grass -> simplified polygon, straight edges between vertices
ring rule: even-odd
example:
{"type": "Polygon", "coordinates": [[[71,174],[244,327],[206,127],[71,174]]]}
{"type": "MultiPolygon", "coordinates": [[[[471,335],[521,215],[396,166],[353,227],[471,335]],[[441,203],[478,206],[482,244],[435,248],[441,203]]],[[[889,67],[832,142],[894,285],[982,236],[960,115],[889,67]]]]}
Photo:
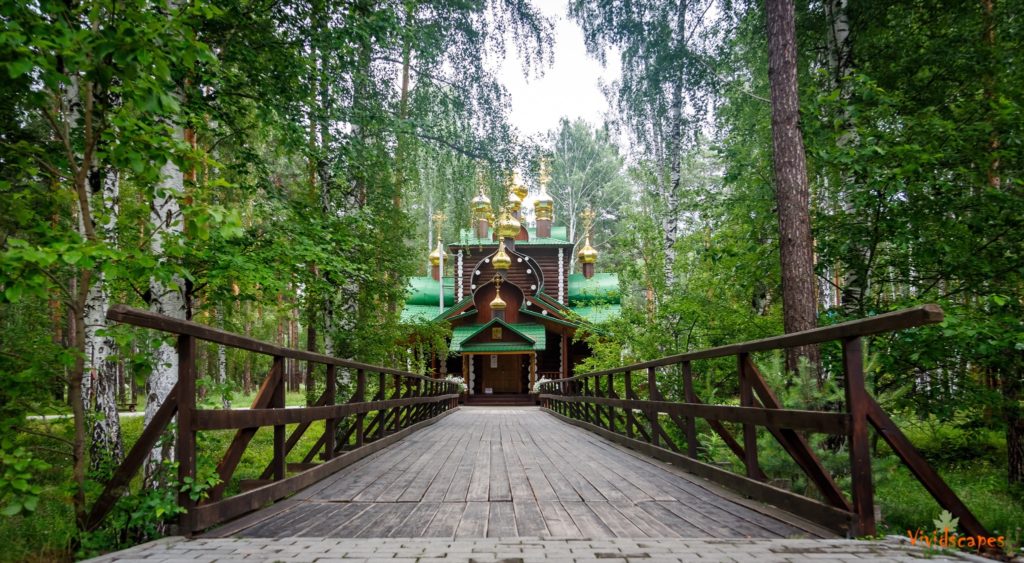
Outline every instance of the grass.
{"type": "MultiPolygon", "coordinates": [[[[232,408],[250,408],[256,395],[256,390],[247,394],[241,393],[233,393],[230,402],[232,408]]],[[[306,395],[304,389],[297,391],[290,391],[286,392],[285,399],[286,406],[306,406],[306,395]]],[[[199,406],[203,408],[220,408],[220,399],[211,395],[200,402],[199,406]]]]}
{"type": "MultiPolygon", "coordinates": [[[[915,446],[988,530],[995,536],[1004,536],[1012,547],[1019,549],[1024,539],[1024,488],[1013,489],[1008,485],[1004,436],[1000,432],[983,428],[961,429],[954,424],[897,419],[897,424],[915,446]]],[[[942,509],[884,442],[880,441],[872,461],[875,502],[881,509],[882,518],[878,525],[880,534],[905,535],[908,530],[932,531],[942,509]]],[[[817,492],[793,461],[764,429],[759,429],[759,464],[771,478],[781,478],[776,484],[813,498],[817,492]]],[[[705,459],[739,474],[744,474],[744,465],[701,420],[698,424],[701,444],[711,451],[705,459]]],[[[819,445],[813,449],[849,499],[850,493],[849,458],[846,448],[832,451],[819,445]]],[[[679,443],[684,443],[682,432],[664,415],[660,422],[679,443]]],[[[741,436],[740,425],[726,424],[735,436],[741,436]]]]}
{"type": "MultiPolygon", "coordinates": [[[[1004,535],[1019,546],[1024,522],[1024,502],[1019,495],[1013,494],[1007,485],[1005,467],[996,467],[986,460],[976,460],[961,466],[937,468],[942,477],[994,536],[1004,535]]],[[[875,498],[881,507],[883,519],[880,528],[883,533],[904,535],[910,530],[924,529],[930,532],[935,527],[932,522],[942,510],[907,468],[891,459],[883,459],[875,462],[875,498]]]]}

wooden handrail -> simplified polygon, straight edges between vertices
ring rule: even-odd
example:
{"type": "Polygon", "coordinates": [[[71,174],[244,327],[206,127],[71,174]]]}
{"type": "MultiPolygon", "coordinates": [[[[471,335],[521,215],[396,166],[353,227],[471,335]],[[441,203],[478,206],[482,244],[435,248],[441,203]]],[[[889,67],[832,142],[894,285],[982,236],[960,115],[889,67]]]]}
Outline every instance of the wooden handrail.
{"type": "Polygon", "coordinates": [[[139,327],[158,330],[174,334],[191,336],[201,340],[258,353],[353,369],[361,369],[369,372],[396,375],[408,378],[429,381],[437,381],[437,379],[401,370],[342,359],[318,353],[284,347],[249,337],[236,334],[190,321],[172,318],[152,312],[119,304],[110,307],[107,314],[109,320],[139,327]]]}
{"type": "Polygon", "coordinates": [[[175,452],[178,460],[178,483],[185,483],[196,477],[198,431],[235,429],[234,437],[217,464],[218,483],[208,490],[206,498],[198,503],[184,487],[179,491],[177,504],[185,511],[179,516],[179,531],[186,535],[234,517],[292,493],[420,428],[431,424],[458,406],[459,390],[452,381],[434,379],[405,371],[288,348],[203,325],[117,304],[109,309],[106,317],[113,321],[169,333],[177,336],[178,382],[125,460],[117,469],[87,518],[90,530],[96,527],[116,503],[117,494],[126,487],[176,413],[178,422],[175,452]],[[200,340],[273,357],[271,367],[261,384],[250,409],[198,409],[196,403],[196,342],[200,340]],[[285,358],[327,365],[326,390],[314,407],[285,408],[285,358]],[[259,428],[273,427],[272,458],[260,478],[270,484],[226,498],[224,494],[246,450],[259,428]],[[286,456],[315,420],[326,420],[323,432],[297,469],[290,469],[286,456]],[[348,368],[356,372],[357,388],[347,402],[337,405],[336,367],[348,368]],[[337,445],[336,425],[349,416],[355,417],[355,449],[347,448],[348,435],[337,445]],[[378,398],[366,401],[366,373],[377,373],[378,398]],[[367,436],[365,426],[366,414],[375,411],[376,432],[367,436]],[[291,437],[286,439],[286,425],[298,423],[291,437]],[[324,463],[310,463],[322,448],[324,463]],[[404,421],[399,417],[402,407],[408,411],[404,421]],[[290,477],[288,471],[301,471],[290,477]],[[392,387],[390,398],[385,388],[392,387]]]}
{"type": "Polygon", "coordinates": [[[837,340],[865,336],[942,322],[944,314],[941,308],[933,303],[833,325],[763,339],[727,345],[674,355],[643,362],[578,375],[560,381],[572,381],[588,378],[677,364],[681,362],[732,356],[739,354],[817,344],[837,340]]]}
{"type": "Polygon", "coordinates": [[[988,531],[912,445],[866,390],[861,337],[941,322],[945,314],[937,305],[930,304],[830,326],[753,341],[690,352],[546,382],[540,389],[543,409],[619,442],[735,487],[745,494],[845,528],[851,535],[872,535],[876,532],[868,425],[873,426],[939,504],[960,519],[961,526],[971,535],[989,537],[988,531]],[[784,409],[753,361],[751,352],[818,344],[838,340],[842,345],[846,413],[784,409]],[[758,426],[765,427],[817,488],[827,504],[772,487],[758,464],[758,426]],[[699,400],[693,388],[693,360],[736,356],[740,406],[706,405],[699,400]],[[847,499],[805,439],[797,430],[847,435],[851,474],[851,500],[847,499]],[[704,419],[745,465],[745,478],[697,460],[696,419],[704,419]],[[656,384],[658,366],[680,365],[685,402],[665,401],[656,384]],[[657,417],[664,412],[685,433],[687,453],[683,455],[670,435],[663,430],[657,417]],[[640,400],[632,383],[632,372],[647,370],[647,400],[640,400]],[[742,431],[742,446],[721,423],[738,422],[742,431]],[[621,375],[627,398],[616,397],[615,378],[621,375]],[[650,431],[637,421],[645,419],[650,431]],[[614,409],[626,410],[622,417],[614,409]],[[620,432],[619,420],[626,425],[620,432]]]}
{"type": "Polygon", "coordinates": [[[602,405],[648,413],[662,413],[684,417],[694,417],[725,422],[749,423],[774,428],[785,428],[803,431],[838,435],[847,433],[850,425],[850,416],[846,413],[825,412],[789,409],[760,408],[694,403],[625,399],[602,397],[588,397],[541,394],[538,399],[602,405]]]}
{"type": "Polygon", "coordinates": [[[249,428],[303,423],[336,418],[405,406],[457,399],[460,395],[452,393],[442,395],[413,397],[326,406],[294,408],[239,409],[220,409],[196,410],[193,414],[194,426],[196,430],[219,430],[249,428]]]}

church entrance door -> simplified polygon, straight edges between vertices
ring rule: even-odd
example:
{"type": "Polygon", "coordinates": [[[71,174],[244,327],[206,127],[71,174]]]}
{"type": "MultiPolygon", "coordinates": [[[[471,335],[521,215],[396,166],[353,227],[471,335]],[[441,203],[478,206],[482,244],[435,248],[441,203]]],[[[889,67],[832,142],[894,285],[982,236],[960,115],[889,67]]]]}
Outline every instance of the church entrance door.
{"type": "Polygon", "coordinates": [[[522,384],[522,354],[498,354],[493,357],[488,355],[484,356],[485,369],[484,374],[483,389],[491,388],[493,393],[523,393],[522,384]]]}

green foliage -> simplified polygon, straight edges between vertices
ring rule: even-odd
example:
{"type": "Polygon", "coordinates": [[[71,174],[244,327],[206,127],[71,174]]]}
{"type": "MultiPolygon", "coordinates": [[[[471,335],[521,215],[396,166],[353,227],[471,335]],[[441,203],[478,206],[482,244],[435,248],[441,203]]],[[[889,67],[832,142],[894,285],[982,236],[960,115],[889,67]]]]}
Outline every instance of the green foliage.
{"type": "Polygon", "coordinates": [[[23,447],[16,447],[9,439],[5,439],[0,445],[0,515],[8,517],[24,513],[32,513],[36,511],[43,488],[35,482],[37,474],[50,468],[49,464],[42,460],[36,459],[23,447]]]}
{"type": "MultiPolygon", "coordinates": [[[[585,209],[591,208],[596,214],[592,232],[592,245],[599,249],[608,245],[606,241],[613,236],[631,194],[623,170],[625,159],[612,139],[608,128],[594,127],[581,119],[573,121],[563,118],[555,128],[548,132],[546,140],[550,152],[548,193],[552,196],[558,222],[567,226],[570,239],[575,242],[581,240],[584,226],[581,215],[585,209]]],[[[541,168],[538,162],[535,169],[538,174],[541,168]]]]}

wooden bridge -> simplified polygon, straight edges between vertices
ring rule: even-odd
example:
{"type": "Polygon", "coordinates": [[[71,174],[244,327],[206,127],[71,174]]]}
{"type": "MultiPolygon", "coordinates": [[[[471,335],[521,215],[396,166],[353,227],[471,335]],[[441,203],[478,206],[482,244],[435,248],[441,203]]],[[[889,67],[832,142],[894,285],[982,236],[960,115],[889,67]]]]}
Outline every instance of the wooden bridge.
{"type": "MultiPolygon", "coordinates": [[[[943,314],[937,306],[925,306],[805,332],[699,351],[548,382],[538,397],[540,408],[460,407],[456,384],[399,370],[285,348],[200,325],[117,305],[109,310],[111,320],[178,335],[179,382],[94,504],[86,526],[97,528],[143,464],[146,455],[176,417],[179,483],[195,480],[197,431],[234,430],[234,438],[216,466],[219,483],[197,500],[187,492],[179,493],[179,534],[186,537],[163,554],[195,559],[207,548],[215,559],[316,559],[338,556],[342,548],[374,558],[363,546],[392,550],[385,557],[403,557],[400,548],[370,538],[403,538],[402,546],[420,546],[418,558],[473,552],[479,544],[458,542],[491,540],[485,559],[529,559],[522,554],[582,557],[567,546],[580,541],[587,557],[605,558],[631,548],[650,556],[684,548],[735,557],[721,545],[763,560],[791,560],[805,554],[882,558],[906,556],[909,548],[840,539],[876,534],[868,432],[871,425],[943,508],[950,511],[969,535],[990,536],[983,526],[918,453],[865,388],[860,341],[865,336],[938,322],[943,314]],[[784,409],[750,357],[755,352],[831,342],[842,346],[846,403],[842,413],[784,409]],[[208,410],[196,408],[196,341],[202,340],[272,357],[272,366],[250,409],[208,410]],[[739,406],[705,404],[695,392],[696,363],[732,357],[739,383],[739,406]],[[323,366],[326,388],[313,407],[284,409],[283,363],[286,357],[323,366]],[[758,461],[758,427],[780,444],[814,489],[802,495],[772,483],[758,461]],[[812,432],[845,436],[849,458],[849,488],[840,487],[806,439],[812,432]],[[273,459],[257,480],[232,481],[235,470],[259,427],[273,427],[273,459]],[[703,458],[702,436],[718,439],[742,462],[742,475],[703,458]],[[294,450],[316,421],[325,423],[310,452],[294,450]],[[316,546],[294,538],[320,538],[316,546]],[[756,554],[743,546],[764,548],[756,554]]],[[[160,546],[142,546],[107,559],[159,556],[160,546]]]]}

